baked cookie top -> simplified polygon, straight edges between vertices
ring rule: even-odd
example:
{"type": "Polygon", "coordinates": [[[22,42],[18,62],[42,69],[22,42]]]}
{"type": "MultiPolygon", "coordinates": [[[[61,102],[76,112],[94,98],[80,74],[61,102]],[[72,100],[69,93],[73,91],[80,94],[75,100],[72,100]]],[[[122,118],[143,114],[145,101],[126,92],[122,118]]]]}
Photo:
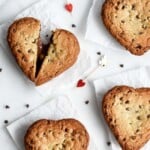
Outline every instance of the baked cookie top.
{"type": "Polygon", "coordinates": [[[66,70],[76,62],[78,55],[80,51],[80,47],[77,39],[72,33],[66,30],[62,29],[58,29],[54,31],[52,35],[51,40],[47,53],[41,66],[38,74],[36,80],[36,85],[39,85],[57,76],[66,70]]]}
{"type": "Polygon", "coordinates": [[[29,128],[25,136],[24,141],[26,150],[87,150],[88,145],[89,141],[89,137],[88,133],[83,125],[78,121],[74,119],[65,119],[56,121],[50,120],[40,120],[36,122],[32,125],[29,128]]]}
{"type": "Polygon", "coordinates": [[[137,55],[141,55],[145,53],[149,48],[150,50],[150,1],[148,0],[106,0],[103,5],[102,8],[102,18],[104,23],[106,27],[113,36],[127,49],[133,54],[137,55]]]}
{"type": "Polygon", "coordinates": [[[107,92],[103,99],[103,102],[102,107],[104,116],[106,120],[106,121],[120,144],[123,150],[139,150],[150,138],[150,88],[141,88],[135,89],[131,87],[125,86],[116,86],[107,92]]]}
{"type": "Polygon", "coordinates": [[[40,23],[37,19],[29,17],[25,17],[15,21],[9,28],[8,33],[8,38],[7,36],[8,43],[11,49],[11,50],[15,57],[17,62],[21,68],[24,73],[33,81],[35,80],[36,69],[36,65],[38,52],[38,45],[40,34],[40,23]]]}

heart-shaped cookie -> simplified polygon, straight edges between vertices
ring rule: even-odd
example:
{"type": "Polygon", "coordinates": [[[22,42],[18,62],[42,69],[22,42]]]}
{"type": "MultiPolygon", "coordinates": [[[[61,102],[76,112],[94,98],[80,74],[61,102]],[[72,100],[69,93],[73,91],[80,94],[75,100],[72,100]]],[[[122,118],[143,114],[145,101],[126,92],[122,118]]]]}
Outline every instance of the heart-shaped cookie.
{"type": "Polygon", "coordinates": [[[40,27],[41,29],[40,21],[34,18],[29,17],[25,17],[15,21],[10,27],[9,27],[7,40],[12,52],[16,59],[16,60],[20,67],[29,79],[33,81],[36,85],[40,85],[55,77],[66,70],[70,67],[76,62],[80,49],[78,41],[76,37],[70,32],[66,30],[60,29],[58,29],[52,33],[52,38],[51,36],[50,42],[47,46],[43,46],[43,45],[40,39],[40,27]]]}
{"type": "Polygon", "coordinates": [[[103,99],[103,103],[102,107],[104,116],[106,120],[106,121],[120,144],[123,150],[139,150],[149,139],[150,141],[150,88],[141,88],[135,89],[131,87],[125,86],[117,86],[107,92],[103,99]]]}
{"type": "Polygon", "coordinates": [[[88,133],[83,125],[78,121],[74,119],[64,119],[62,120],[55,121],[53,120],[40,120],[36,122],[32,125],[28,129],[24,139],[25,149],[28,150],[87,150],[89,142],[89,137],[88,133]]]}
{"type": "Polygon", "coordinates": [[[150,1],[148,0],[141,0],[143,1],[137,0],[106,0],[103,5],[102,10],[102,18],[104,23],[106,27],[113,36],[127,49],[133,54],[137,55],[141,55],[145,53],[150,48],[150,1]]]}

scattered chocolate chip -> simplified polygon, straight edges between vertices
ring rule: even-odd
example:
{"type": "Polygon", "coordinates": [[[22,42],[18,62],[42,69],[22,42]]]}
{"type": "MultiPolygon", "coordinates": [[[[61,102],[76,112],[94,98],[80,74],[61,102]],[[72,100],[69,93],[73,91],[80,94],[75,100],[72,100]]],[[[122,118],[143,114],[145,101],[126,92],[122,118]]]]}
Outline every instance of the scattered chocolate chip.
{"type": "Polygon", "coordinates": [[[105,67],[105,64],[103,64],[102,67],[105,67]]]}
{"type": "Polygon", "coordinates": [[[72,24],[72,28],[75,28],[77,26],[74,24],[72,24]]]}
{"type": "Polygon", "coordinates": [[[122,68],[125,66],[122,64],[118,65],[122,68]]]}
{"type": "Polygon", "coordinates": [[[110,146],[111,144],[110,140],[109,142],[108,140],[107,145],[110,146]]]}
{"type": "Polygon", "coordinates": [[[47,33],[46,37],[50,36],[48,35],[47,33]]]}
{"type": "Polygon", "coordinates": [[[101,55],[101,52],[97,52],[97,55],[101,55]]]}
{"type": "Polygon", "coordinates": [[[26,104],[25,107],[28,108],[31,106],[28,104],[26,104]]]}
{"type": "Polygon", "coordinates": [[[0,72],[2,72],[2,68],[0,68],[0,72]]]}
{"type": "Polygon", "coordinates": [[[8,109],[11,107],[9,105],[5,105],[5,108],[8,109]]]}
{"type": "Polygon", "coordinates": [[[4,123],[7,124],[8,124],[8,120],[4,120],[4,123]]]}
{"type": "Polygon", "coordinates": [[[86,99],[85,104],[89,104],[89,101],[87,100],[86,99]]]}

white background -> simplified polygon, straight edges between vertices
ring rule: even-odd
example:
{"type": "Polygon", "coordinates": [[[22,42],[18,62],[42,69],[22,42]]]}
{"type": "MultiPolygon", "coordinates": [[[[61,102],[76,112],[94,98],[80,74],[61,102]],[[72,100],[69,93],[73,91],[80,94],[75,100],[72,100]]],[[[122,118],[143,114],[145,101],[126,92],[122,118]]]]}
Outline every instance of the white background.
{"type": "MultiPolygon", "coordinates": [[[[112,73],[123,71],[127,69],[145,65],[149,65],[150,53],[147,53],[143,56],[134,56],[127,52],[123,50],[113,50],[105,48],[100,45],[96,45],[88,41],[82,41],[81,46],[89,52],[91,56],[93,64],[98,57],[96,54],[97,51],[100,51],[106,55],[108,59],[108,65],[101,69],[96,71],[88,80],[88,82],[85,87],[81,88],[77,88],[75,87],[69,90],[65,91],[56,91],[56,95],[62,93],[68,95],[79,112],[79,113],[83,119],[83,122],[92,136],[99,149],[104,150],[110,149],[107,145],[108,137],[104,127],[102,126],[104,125],[100,116],[100,112],[96,103],[94,89],[92,84],[92,80],[99,78],[104,76],[114,74],[112,73]],[[124,68],[120,68],[118,64],[124,64],[124,68]],[[87,106],[84,102],[89,99],[89,103],[87,106]]],[[[38,94],[34,89],[26,87],[21,77],[14,81],[11,80],[11,73],[9,79],[5,79],[5,73],[7,73],[7,64],[10,61],[4,64],[2,60],[5,55],[5,51],[0,48],[0,66],[3,70],[0,74],[0,118],[0,143],[1,147],[0,149],[5,150],[16,150],[16,147],[10,137],[5,127],[4,120],[7,119],[10,123],[34,108],[38,106],[46,100],[38,94]],[[30,108],[28,110],[24,105],[28,103],[30,104],[30,108]],[[10,107],[7,111],[4,107],[7,103],[10,107]],[[5,86],[1,86],[1,82],[6,83],[5,86]]],[[[12,18],[18,13],[34,2],[35,0],[0,0],[0,24],[1,24],[8,20],[12,18]]],[[[79,11],[80,24],[77,24],[77,29],[80,34],[79,38],[83,39],[86,29],[86,21],[88,14],[89,9],[92,3],[92,0],[76,0],[77,4],[83,6],[83,9],[79,11]]],[[[15,69],[15,65],[12,64],[12,69],[15,69]]],[[[39,10],[41,14],[43,10],[39,10]]],[[[51,96],[54,97],[54,95],[51,96]]]]}

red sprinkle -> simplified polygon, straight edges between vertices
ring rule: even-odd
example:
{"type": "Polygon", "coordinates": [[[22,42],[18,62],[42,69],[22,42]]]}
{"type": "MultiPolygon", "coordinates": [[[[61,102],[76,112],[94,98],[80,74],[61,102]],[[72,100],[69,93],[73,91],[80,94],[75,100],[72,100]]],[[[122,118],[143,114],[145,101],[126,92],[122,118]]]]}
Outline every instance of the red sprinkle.
{"type": "Polygon", "coordinates": [[[85,86],[85,82],[81,79],[77,82],[77,87],[81,87],[85,86]]]}
{"type": "Polygon", "coordinates": [[[73,5],[70,3],[69,3],[65,5],[65,9],[69,12],[72,12],[73,8],[73,5]]]}

